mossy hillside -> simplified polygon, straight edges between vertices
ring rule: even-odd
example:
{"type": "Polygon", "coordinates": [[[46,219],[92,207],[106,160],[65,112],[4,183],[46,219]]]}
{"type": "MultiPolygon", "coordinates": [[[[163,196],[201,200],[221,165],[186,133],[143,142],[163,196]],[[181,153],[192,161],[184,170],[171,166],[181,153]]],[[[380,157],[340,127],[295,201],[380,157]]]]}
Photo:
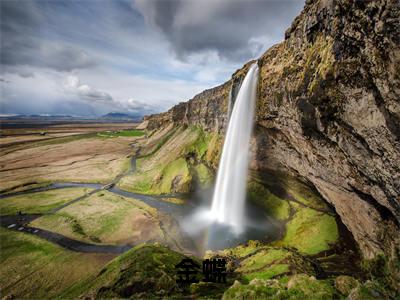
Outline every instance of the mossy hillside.
{"type": "Polygon", "coordinates": [[[247,283],[256,278],[259,279],[269,279],[299,273],[305,273],[311,275],[315,275],[315,271],[309,259],[292,249],[279,247],[272,247],[267,244],[262,243],[258,241],[250,241],[245,244],[232,248],[217,252],[216,254],[210,253],[207,255],[210,257],[216,256],[221,257],[225,257],[231,266],[236,278],[242,282],[247,283]]]}
{"type": "Polygon", "coordinates": [[[314,277],[303,274],[294,275],[284,280],[272,280],[254,279],[248,284],[242,284],[238,281],[225,292],[222,299],[226,300],[231,299],[316,299],[333,299],[337,294],[329,280],[316,280],[314,277]]]}
{"type": "Polygon", "coordinates": [[[329,205],[322,198],[316,190],[312,189],[301,182],[291,177],[286,178],[285,188],[287,192],[291,197],[291,201],[296,201],[306,206],[317,210],[321,210],[330,211],[329,205]]]}
{"type": "Polygon", "coordinates": [[[297,205],[295,214],[292,218],[286,225],[286,232],[284,238],[280,241],[274,243],[275,245],[293,247],[305,254],[315,254],[328,249],[338,240],[339,234],[337,224],[334,217],[325,213],[302,207],[297,205]]]}
{"type": "Polygon", "coordinates": [[[89,254],[72,252],[32,235],[0,228],[0,262],[2,267],[0,269],[0,288],[2,291],[2,297],[8,297],[30,299],[42,299],[53,298],[58,294],[71,285],[86,279],[91,275],[96,273],[109,261],[115,256],[107,254],[89,254]]]}
{"type": "Polygon", "coordinates": [[[207,187],[211,185],[213,178],[212,172],[209,169],[206,165],[201,163],[201,164],[196,165],[194,168],[196,176],[197,176],[198,182],[199,183],[201,187],[207,187]]]}
{"type": "Polygon", "coordinates": [[[136,242],[146,240],[146,238],[155,238],[162,235],[162,233],[154,216],[157,214],[156,210],[140,202],[133,199],[127,199],[121,196],[118,196],[106,191],[101,191],[85,199],[70,205],[51,215],[45,215],[33,221],[32,225],[36,227],[56,232],[71,238],[91,243],[124,244],[130,242],[136,242]],[[139,224],[144,224],[151,232],[151,236],[146,236],[138,235],[139,224]]]}
{"type": "Polygon", "coordinates": [[[118,186],[128,191],[146,194],[170,194],[175,192],[184,193],[188,193],[191,188],[192,173],[191,175],[188,164],[184,158],[179,158],[163,166],[159,166],[160,170],[156,167],[153,169],[145,171],[137,171],[135,174],[123,177],[118,186]]]}
{"type": "Polygon", "coordinates": [[[260,279],[270,279],[280,275],[288,273],[290,270],[290,266],[287,264],[271,264],[273,265],[269,266],[263,270],[256,271],[248,273],[243,275],[243,279],[247,280],[245,281],[250,281],[255,278],[260,279]]]}
{"type": "Polygon", "coordinates": [[[155,151],[147,151],[145,155],[140,157],[137,161],[137,170],[134,174],[123,177],[118,186],[126,190],[147,194],[167,194],[176,192],[183,193],[189,193],[193,187],[193,180],[197,178],[201,186],[206,186],[211,182],[212,174],[207,166],[207,155],[209,152],[209,145],[213,138],[211,134],[206,134],[201,128],[194,126],[188,127],[181,127],[169,130],[157,138],[162,142],[162,147],[156,147],[155,151]]]}
{"type": "Polygon", "coordinates": [[[0,215],[11,215],[16,214],[20,211],[27,214],[41,214],[46,213],[57,207],[77,198],[82,196],[88,193],[92,189],[86,188],[65,188],[63,189],[59,189],[40,192],[31,193],[23,195],[20,195],[3,199],[0,203],[0,215]]]}
{"type": "MultiPolygon", "coordinates": [[[[285,173],[274,172],[266,173],[259,173],[254,171],[250,171],[250,183],[258,183],[257,188],[260,185],[277,196],[282,199],[288,200],[302,204],[305,206],[318,210],[330,211],[330,207],[326,202],[314,188],[310,187],[310,185],[298,180],[298,179],[285,173]]],[[[261,189],[260,193],[268,193],[262,189],[261,189]]]]}
{"type": "Polygon", "coordinates": [[[176,127],[171,124],[172,125],[166,128],[162,128],[161,130],[153,130],[147,137],[146,143],[142,144],[141,145],[140,151],[140,155],[137,160],[143,159],[150,156],[155,154],[175,133],[179,128],[180,127],[176,127]]]}
{"type": "Polygon", "coordinates": [[[268,215],[276,219],[281,220],[285,220],[289,218],[290,208],[287,200],[278,197],[272,193],[265,187],[262,184],[255,181],[250,181],[248,184],[248,192],[250,200],[264,208],[268,215]]]}
{"type": "Polygon", "coordinates": [[[272,177],[267,175],[268,178],[272,178],[268,185],[264,184],[264,180],[253,173],[251,179],[248,185],[248,194],[250,200],[264,208],[267,214],[276,219],[286,221],[285,234],[282,240],[272,243],[277,246],[293,247],[305,254],[316,254],[322,251],[327,250],[338,240],[339,235],[338,228],[334,215],[328,206],[318,194],[304,184],[292,178],[279,176],[272,177]],[[280,191],[279,195],[285,198],[280,198],[269,190],[280,191]]]}
{"type": "Polygon", "coordinates": [[[159,188],[158,193],[162,194],[166,193],[183,191],[184,192],[188,192],[190,189],[190,182],[192,178],[186,160],[183,158],[179,158],[173,161],[166,166],[162,171],[161,175],[161,179],[158,186],[159,188]]]}
{"type": "Polygon", "coordinates": [[[266,249],[261,251],[241,261],[240,266],[237,270],[239,272],[244,271],[249,272],[256,271],[268,265],[269,265],[278,260],[282,260],[290,254],[287,250],[281,249],[266,249]]]}
{"type": "Polygon", "coordinates": [[[105,298],[130,298],[132,297],[147,298],[161,297],[170,295],[179,296],[179,291],[176,282],[176,270],[175,266],[186,257],[182,254],[171,250],[163,246],[156,244],[143,244],[137,246],[113,260],[96,276],[93,276],[87,280],[72,287],[60,296],[68,298],[86,297],[105,298]]]}

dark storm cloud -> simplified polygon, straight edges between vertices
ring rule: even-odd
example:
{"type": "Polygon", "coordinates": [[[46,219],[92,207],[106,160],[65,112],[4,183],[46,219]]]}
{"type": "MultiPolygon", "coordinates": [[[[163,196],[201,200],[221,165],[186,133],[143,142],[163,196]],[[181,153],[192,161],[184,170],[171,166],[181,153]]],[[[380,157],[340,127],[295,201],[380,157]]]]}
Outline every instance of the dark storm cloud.
{"type": "Polygon", "coordinates": [[[46,27],[46,14],[41,7],[46,5],[45,1],[36,2],[28,1],[4,0],[0,2],[1,20],[1,64],[11,66],[26,65],[51,68],[60,71],[69,71],[74,69],[92,67],[95,63],[85,52],[74,46],[59,40],[53,41],[47,40],[43,32],[46,27]]]}
{"type": "Polygon", "coordinates": [[[5,79],[1,78],[0,77],[0,82],[9,83],[11,82],[5,79]]]}
{"type": "Polygon", "coordinates": [[[194,0],[135,0],[135,6],[142,14],[148,23],[156,27],[170,42],[177,55],[182,58],[194,53],[210,50],[217,51],[221,58],[233,60],[243,60],[258,54],[263,48],[283,39],[283,33],[293,19],[300,11],[304,4],[304,0],[273,0],[206,0],[202,1],[194,0]]]}

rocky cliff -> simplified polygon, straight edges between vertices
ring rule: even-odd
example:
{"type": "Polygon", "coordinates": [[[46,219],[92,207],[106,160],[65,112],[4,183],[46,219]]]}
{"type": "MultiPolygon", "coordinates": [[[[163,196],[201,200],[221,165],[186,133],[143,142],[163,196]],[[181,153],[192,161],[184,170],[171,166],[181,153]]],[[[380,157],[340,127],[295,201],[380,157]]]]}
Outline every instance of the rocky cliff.
{"type": "MultiPolygon", "coordinates": [[[[364,257],[371,258],[382,252],[392,256],[399,246],[400,196],[400,5],[397,0],[362,1],[319,0],[307,1],[304,9],[285,33],[285,40],[266,51],[258,60],[260,72],[255,134],[252,144],[254,156],[251,166],[253,171],[269,175],[294,176],[316,189],[334,208],[359,245],[364,257]]],[[[234,97],[241,80],[252,62],[248,62],[244,67],[233,74],[231,79],[221,86],[202,92],[186,103],[181,103],[164,113],[147,117],[145,123],[149,129],[175,124],[199,125],[208,131],[224,132],[230,105],[230,99],[234,97]]]]}

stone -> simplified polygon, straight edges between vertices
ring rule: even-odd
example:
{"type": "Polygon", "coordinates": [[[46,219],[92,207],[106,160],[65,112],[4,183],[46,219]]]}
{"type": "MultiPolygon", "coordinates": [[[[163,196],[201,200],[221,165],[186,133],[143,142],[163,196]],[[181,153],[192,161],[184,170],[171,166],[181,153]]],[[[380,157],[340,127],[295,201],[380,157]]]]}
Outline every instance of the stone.
{"type": "Polygon", "coordinates": [[[339,275],[335,280],[335,284],[334,282],[335,287],[339,292],[345,296],[348,296],[352,290],[358,286],[359,284],[359,282],[354,278],[353,277],[344,275],[339,275]]]}

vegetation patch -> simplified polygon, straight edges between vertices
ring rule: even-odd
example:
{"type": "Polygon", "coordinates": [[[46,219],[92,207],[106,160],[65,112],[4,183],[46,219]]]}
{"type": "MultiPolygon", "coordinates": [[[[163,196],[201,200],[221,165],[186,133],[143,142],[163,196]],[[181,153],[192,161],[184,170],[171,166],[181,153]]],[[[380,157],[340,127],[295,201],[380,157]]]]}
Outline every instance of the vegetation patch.
{"type": "Polygon", "coordinates": [[[91,274],[96,274],[106,263],[115,256],[107,254],[89,254],[72,252],[32,235],[0,228],[0,262],[2,267],[0,269],[0,288],[2,292],[2,297],[8,298],[41,299],[53,298],[70,286],[88,278],[91,274]]]}
{"type": "Polygon", "coordinates": [[[260,251],[257,253],[244,260],[240,263],[240,267],[236,270],[239,272],[249,272],[256,271],[263,268],[268,266],[274,262],[280,260],[284,259],[286,257],[291,253],[283,249],[266,249],[260,251]]]}
{"type": "Polygon", "coordinates": [[[131,130],[112,131],[104,131],[106,132],[97,133],[97,136],[102,137],[110,138],[119,137],[137,137],[145,135],[145,132],[141,130],[133,129],[131,130]]]}
{"type": "Polygon", "coordinates": [[[158,137],[158,141],[157,145],[162,145],[162,147],[155,146],[153,150],[146,150],[142,156],[137,160],[137,168],[136,173],[123,177],[119,183],[119,187],[128,191],[146,194],[155,194],[184,193],[190,192],[192,188],[192,181],[194,177],[198,178],[202,186],[210,183],[212,175],[209,171],[206,165],[207,154],[209,151],[209,143],[212,139],[211,135],[205,133],[200,127],[192,126],[188,127],[179,127],[168,131],[163,135],[158,137]]]}
{"type": "Polygon", "coordinates": [[[249,196],[251,200],[264,208],[268,214],[276,219],[282,220],[289,219],[290,207],[287,200],[278,197],[272,193],[260,183],[254,181],[248,182],[248,190],[249,196]]]}
{"type": "Polygon", "coordinates": [[[201,187],[207,187],[211,184],[213,179],[213,175],[205,164],[199,164],[195,166],[194,165],[194,170],[195,170],[198,181],[201,187]]]}
{"type": "Polygon", "coordinates": [[[180,158],[170,163],[163,169],[160,182],[158,186],[160,194],[174,192],[189,192],[190,188],[191,175],[187,164],[185,159],[180,158]]]}
{"type": "Polygon", "coordinates": [[[138,201],[118,196],[106,191],[102,191],[64,208],[53,215],[46,215],[33,221],[32,225],[36,227],[56,232],[71,238],[92,243],[121,244],[135,244],[150,240],[162,240],[163,234],[158,224],[157,215],[156,210],[138,201]]]}
{"type": "Polygon", "coordinates": [[[329,280],[316,280],[314,277],[303,274],[294,275],[286,279],[285,281],[273,280],[254,279],[248,284],[242,284],[238,281],[225,292],[222,299],[284,299],[331,299],[338,296],[337,295],[329,280]]]}
{"type": "Polygon", "coordinates": [[[184,255],[157,244],[142,244],[121,255],[108,264],[97,276],[92,276],[85,281],[75,285],[65,292],[62,296],[68,298],[78,298],[79,296],[99,298],[133,298],[138,297],[146,299],[157,297],[164,297],[170,295],[178,296],[179,292],[176,283],[176,270],[175,266],[185,257],[184,255]]]}
{"type": "Polygon", "coordinates": [[[306,254],[315,254],[330,248],[330,245],[336,242],[339,236],[338,229],[335,218],[327,214],[316,211],[312,209],[296,206],[296,211],[293,217],[286,225],[286,233],[282,241],[275,242],[275,245],[280,245],[293,247],[306,254]]]}
{"type": "Polygon", "coordinates": [[[58,189],[40,192],[31,193],[7,198],[0,200],[0,215],[11,215],[16,214],[20,211],[27,214],[41,214],[46,213],[57,207],[77,198],[82,196],[88,193],[92,189],[86,188],[66,188],[62,189],[58,189]]]}
{"type": "Polygon", "coordinates": [[[269,279],[285,273],[289,272],[289,265],[287,264],[274,264],[263,270],[246,274],[243,275],[244,279],[248,280],[249,281],[255,278],[262,279],[269,279]]]}

